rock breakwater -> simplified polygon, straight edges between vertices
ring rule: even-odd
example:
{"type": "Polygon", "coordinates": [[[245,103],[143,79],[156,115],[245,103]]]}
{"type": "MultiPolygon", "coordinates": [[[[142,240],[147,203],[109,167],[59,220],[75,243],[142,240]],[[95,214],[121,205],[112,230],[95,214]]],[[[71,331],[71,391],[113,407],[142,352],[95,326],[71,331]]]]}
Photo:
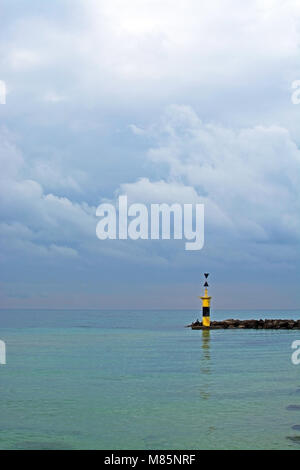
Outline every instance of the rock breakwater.
{"type": "Polygon", "coordinates": [[[229,319],[222,321],[211,321],[210,327],[206,327],[198,320],[187,326],[193,329],[300,329],[300,320],[282,319],[262,319],[258,320],[252,319],[248,320],[229,319]]]}

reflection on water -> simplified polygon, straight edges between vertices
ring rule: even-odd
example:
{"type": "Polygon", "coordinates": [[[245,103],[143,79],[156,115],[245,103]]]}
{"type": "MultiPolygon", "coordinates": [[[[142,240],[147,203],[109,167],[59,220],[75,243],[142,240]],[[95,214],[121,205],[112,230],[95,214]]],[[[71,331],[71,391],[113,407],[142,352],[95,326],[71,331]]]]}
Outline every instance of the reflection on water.
{"type": "Polygon", "coordinates": [[[202,330],[202,352],[203,352],[202,356],[201,367],[201,371],[204,373],[210,373],[210,330],[202,330]]]}
{"type": "Polygon", "coordinates": [[[210,395],[209,390],[210,386],[208,378],[211,372],[210,363],[211,356],[210,355],[210,330],[202,330],[202,342],[201,346],[202,350],[202,354],[200,367],[202,383],[200,389],[200,397],[205,400],[209,399],[210,395]]]}

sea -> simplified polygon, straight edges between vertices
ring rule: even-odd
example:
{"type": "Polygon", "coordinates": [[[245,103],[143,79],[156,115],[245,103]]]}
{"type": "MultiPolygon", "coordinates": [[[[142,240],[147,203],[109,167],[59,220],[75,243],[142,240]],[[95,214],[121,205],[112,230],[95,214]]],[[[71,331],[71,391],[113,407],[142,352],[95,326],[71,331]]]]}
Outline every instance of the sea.
{"type": "MultiPolygon", "coordinates": [[[[6,364],[0,365],[0,449],[96,449],[115,450],[278,449],[300,449],[300,366],[292,363],[293,342],[300,339],[300,330],[230,330],[194,331],[184,326],[201,317],[200,312],[189,310],[0,310],[0,339],[6,344],[6,364]]],[[[300,319],[300,311],[217,310],[212,312],[212,319],[219,320],[230,318],[287,318],[300,319]]]]}

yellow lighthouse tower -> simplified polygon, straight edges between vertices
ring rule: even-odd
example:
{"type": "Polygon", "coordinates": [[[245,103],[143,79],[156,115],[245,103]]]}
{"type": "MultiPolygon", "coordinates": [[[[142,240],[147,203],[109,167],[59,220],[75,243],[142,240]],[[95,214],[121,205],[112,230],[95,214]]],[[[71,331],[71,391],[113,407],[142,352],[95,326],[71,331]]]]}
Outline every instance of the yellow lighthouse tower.
{"type": "MultiPolygon", "coordinates": [[[[207,289],[209,286],[206,280],[204,286],[205,287],[204,296],[199,297],[202,301],[202,325],[205,327],[210,327],[210,304],[211,298],[208,294],[208,289],[207,289]]],[[[205,273],[204,275],[206,279],[208,278],[209,274],[210,273],[205,273]]]]}

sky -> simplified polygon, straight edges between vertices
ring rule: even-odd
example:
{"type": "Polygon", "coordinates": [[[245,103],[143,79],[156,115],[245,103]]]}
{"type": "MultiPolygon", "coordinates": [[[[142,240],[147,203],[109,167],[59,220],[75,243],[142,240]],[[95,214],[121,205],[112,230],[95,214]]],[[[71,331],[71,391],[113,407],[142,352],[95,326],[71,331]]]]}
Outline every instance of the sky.
{"type": "Polygon", "coordinates": [[[210,272],[210,289],[214,308],[235,309],[299,309],[300,169],[300,105],[292,104],[293,82],[300,79],[300,4],[298,0],[130,0],[54,0],[47,2],[32,0],[0,0],[0,79],[6,83],[6,104],[0,104],[0,262],[0,304],[1,308],[198,309],[204,272],[210,272]],[[119,195],[127,195],[129,201],[141,203],[200,203],[205,205],[205,244],[201,251],[185,251],[184,240],[99,240],[96,236],[96,207],[104,201],[116,202],[119,195]]]}

